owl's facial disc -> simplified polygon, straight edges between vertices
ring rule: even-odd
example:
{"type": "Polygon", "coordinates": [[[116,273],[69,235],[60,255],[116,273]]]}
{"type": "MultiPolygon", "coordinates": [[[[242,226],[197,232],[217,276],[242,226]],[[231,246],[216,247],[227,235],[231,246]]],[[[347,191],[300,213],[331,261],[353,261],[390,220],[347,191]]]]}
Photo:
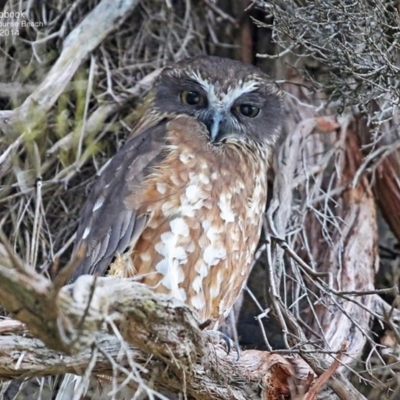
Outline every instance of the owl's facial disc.
{"type": "Polygon", "coordinates": [[[174,116],[184,114],[194,117],[204,124],[208,131],[210,143],[217,145],[224,143],[242,141],[252,142],[262,146],[269,146],[277,138],[282,114],[282,107],[277,89],[266,75],[256,67],[236,61],[214,57],[197,57],[176,64],[163,70],[156,84],[153,103],[154,110],[161,114],[174,116]]]}

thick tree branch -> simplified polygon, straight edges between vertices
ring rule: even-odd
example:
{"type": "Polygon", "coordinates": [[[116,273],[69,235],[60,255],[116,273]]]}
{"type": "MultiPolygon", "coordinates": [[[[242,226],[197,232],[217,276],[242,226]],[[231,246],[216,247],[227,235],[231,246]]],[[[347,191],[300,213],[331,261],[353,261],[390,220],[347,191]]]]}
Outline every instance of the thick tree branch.
{"type": "Polygon", "coordinates": [[[259,398],[260,383],[264,383],[263,398],[268,399],[290,393],[290,384],[295,381],[297,387],[306,383],[310,370],[299,358],[285,358],[280,355],[257,351],[245,351],[240,360],[236,361],[236,353],[227,355],[223,347],[213,345],[209,339],[210,335],[200,330],[198,320],[189,307],[175,299],[154,293],[147,287],[131,279],[101,278],[86,275],[81,277],[73,284],[60,289],[30,268],[24,267],[16,256],[11,263],[3,248],[0,254],[0,303],[17,317],[38,339],[31,337],[20,323],[12,324],[7,320],[7,336],[0,336],[0,377],[8,379],[34,377],[65,373],[83,374],[94,360],[90,375],[112,376],[117,373],[120,382],[130,376],[132,388],[138,387],[144,381],[153,380],[153,387],[158,390],[182,391],[182,382],[187,393],[197,399],[238,399],[259,398]],[[133,367],[140,371],[140,379],[134,379],[128,373],[133,367]],[[155,380],[151,377],[155,370],[159,371],[155,380]],[[10,329],[15,331],[10,336],[10,329]]]}
{"type": "MultiPolygon", "coordinates": [[[[272,399],[274,394],[283,395],[291,393],[286,380],[295,381],[295,375],[307,375],[309,371],[302,361],[298,359],[286,359],[279,355],[257,351],[245,351],[239,361],[235,360],[236,354],[227,355],[224,349],[220,346],[214,346],[210,342],[206,346],[207,357],[206,361],[193,363],[191,370],[185,374],[182,370],[179,374],[169,364],[136,349],[129,347],[129,354],[136,364],[137,369],[142,368],[141,378],[145,381],[151,380],[152,374],[155,370],[159,371],[153,387],[158,390],[180,391],[185,378],[187,393],[197,399],[238,399],[259,398],[260,386],[262,382],[269,385],[264,388],[265,399],[272,399]]],[[[24,337],[20,335],[0,337],[0,376],[4,378],[25,378],[67,373],[83,375],[89,363],[93,353],[91,349],[87,349],[76,355],[67,356],[49,349],[38,339],[24,337]]],[[[104,378],[113,374],[113,366],[109,360],[117,360],[121,353],[121,341],[114,335],[103,333],[99,338],[96,346],[99,350],[92,373],[104,378]]],[[[120,381],[126,378],[123,372],[123,368],[132,368],[125,356],[124,359],[118,361],[121,377],[120,381]]],[[[132,386],[138,386],[139,382],[131,382],[132,386]]],[[[296,380],[297,384],[301,384],[300,380],[296,380]]]]}

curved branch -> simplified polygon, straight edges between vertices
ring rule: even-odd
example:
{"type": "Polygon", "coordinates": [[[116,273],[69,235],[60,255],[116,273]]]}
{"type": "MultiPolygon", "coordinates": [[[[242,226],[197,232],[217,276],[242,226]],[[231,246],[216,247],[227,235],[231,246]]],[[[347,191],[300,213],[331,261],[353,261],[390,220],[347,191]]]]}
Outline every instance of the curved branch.
{"type": "Polygon", "coordinates": [[[12,111],[0,111],[0,129],[6,134],[14,134],[17,124],[21,124],[23,129],[27,131],[32,130],[51,108],[65,89],[82,62],[110,33],[116,29],[138,4],[139,0],[121,0],[117,2],[110,0],[102,0],[71,32],[63,43],[63,49],[59,57],[43,81],[24,102],[21,106],[12,111]]]}
{"type": "Polygon", "coordinates": [[[17,317],[38,339],[29,336],[21,324],[7,322],[7,335],[0,336],[0,377],[10,379],[69,373],[91,376],[110,376],[118,376],[118,383],[130,378],[132,387],[138,387],[144,381],[153,380],[153,386],[156,390],[185,391],[196,399],[240,399],[259,398],[260,382],[264,384],[263,399],[290,394],[290,385],[295,381],[298,388],[310,381],[310,369],[299,359],[258,351],[245,351],[237,362],[235,353],[227,355],[223,347],[211,343],[210,336],[201,331],[197,317],[189,307],[177,300],[164,295],[156,294],[147,287],[130,279],[102,278],[86,275],[82,276],[73,284],[57,289],[57,285],[23,265],[15,255],[11,262],[4,249],[0,253],[0,303],[17,317]],[[135,378],[130,371],[136,368],[139,378],[135,378]],[[152,375],[155,370],[159,371],[155,381],[152,375]]]}

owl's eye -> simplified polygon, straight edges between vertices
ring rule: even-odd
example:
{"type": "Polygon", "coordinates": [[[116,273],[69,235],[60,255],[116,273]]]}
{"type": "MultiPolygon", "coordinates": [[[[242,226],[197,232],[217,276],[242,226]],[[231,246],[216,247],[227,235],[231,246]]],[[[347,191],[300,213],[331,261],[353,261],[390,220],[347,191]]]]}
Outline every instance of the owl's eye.
{"type": "Polygon", "coordinates": [[[199,93],[195,91],[183,91],[181,94],[181,99],[182,103],[189,105],[203,105],[205,104],[205,100],[204,96],[199,93]]]}
{"type": "Polygon", "coordinates": [[[238,112],[244,116],[251,118],[253,118],[257,116],[259,114],[260,110],[259,108],[249,104],[242,104],[238,106],[237,105],[236,109],[238,112]]]}

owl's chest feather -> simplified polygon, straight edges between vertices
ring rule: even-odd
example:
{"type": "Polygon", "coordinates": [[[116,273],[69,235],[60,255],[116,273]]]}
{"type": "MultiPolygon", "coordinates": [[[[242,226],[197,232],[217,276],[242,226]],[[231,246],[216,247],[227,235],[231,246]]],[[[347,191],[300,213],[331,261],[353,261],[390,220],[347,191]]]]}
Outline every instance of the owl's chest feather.
{"type": "Polygon", "coordinates": [[[132,258],[136,274],[142,276],[142,281],[159,292],[167,293],[186,302],[198,311],[202,319],[219,319],[226,317],[247,278],[260,233],[262,216],[266,199],[266,165],[255,166],[235,149],[214,155],[209,148],[201,148],[201,143],[180,144],[178,153],[172,144],[170,151],[163,164],[147,179],[141,198],[143,212],[149,215],[147,226],[133,249],[132,258]]]}

